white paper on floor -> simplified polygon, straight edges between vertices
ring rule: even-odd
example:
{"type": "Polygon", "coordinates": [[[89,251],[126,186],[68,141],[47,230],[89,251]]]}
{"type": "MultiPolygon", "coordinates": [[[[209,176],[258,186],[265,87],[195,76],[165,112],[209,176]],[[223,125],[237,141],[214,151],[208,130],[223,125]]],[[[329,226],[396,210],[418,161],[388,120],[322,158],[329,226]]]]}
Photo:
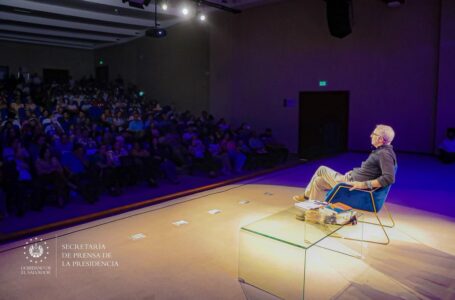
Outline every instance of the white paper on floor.
{"type": "Polygon", "coordinates": [[[135,240],[137,240],[142,239],[146,237],[146,235],[142,233],[137,233],[132,235],[131,234],[130,239],[135,240]]]}
{"type": "Polygon", "coordinates": [[[221,213],[221,210],[217,209],[211,209],[213,210],[209,210],[208,213],[213,215],[216,214],[221,213]]]}
{"type": "Polygon", "coordinates": [[[188,224],[188,222],[184,220],[181,220],[171,223],[176,226],[179,226],[188,224]]]}
{"type": "Polygon", "coordinates": [[[251,202],[248,200],[243,200],[239,201],[239,205],[240,204],[242,205],[247,204],[251,202]]]}

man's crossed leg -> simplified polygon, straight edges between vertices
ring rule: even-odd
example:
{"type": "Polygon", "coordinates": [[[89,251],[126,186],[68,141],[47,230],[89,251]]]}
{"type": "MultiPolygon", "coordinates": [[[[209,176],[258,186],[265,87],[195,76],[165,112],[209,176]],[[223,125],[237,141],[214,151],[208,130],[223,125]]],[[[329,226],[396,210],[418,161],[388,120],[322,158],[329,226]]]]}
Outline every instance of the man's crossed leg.
{"type": "Polygon", "coordinates": [[[296,195],[292,198],[296,201],[302,201],[310,199],[324,201],[327,191],[333,188],[339,183],[352,181],[352,179],[349,172],[344,175],[328,167],[324,166],[320,166],[316,171],[313,176],[309,183],[305,189],[304,193],[300,195],[296,195]]]}

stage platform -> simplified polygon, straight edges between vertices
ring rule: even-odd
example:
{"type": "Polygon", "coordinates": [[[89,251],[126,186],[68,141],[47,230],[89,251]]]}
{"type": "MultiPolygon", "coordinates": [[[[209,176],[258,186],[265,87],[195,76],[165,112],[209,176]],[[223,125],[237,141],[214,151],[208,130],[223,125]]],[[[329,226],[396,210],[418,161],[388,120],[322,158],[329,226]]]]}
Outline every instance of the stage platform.
{"type": "MultiPolygon", "coordinates": [[[[43,299],[247,299],[238,280],[238,263],[239,231],[242,226],[285,209],[293,205],[292,196],[300,192],[317,166],[323,164],[343,172],[359,164],[366,154],[352,153],[313,162],[234,184],[195,194],[126,213],[3,245],[0,248],[0,299],[28,299],[34,297],[43,299]],[[35,251],[29,252],[29,244],[38,243],[35,251]]],[[[362,259],[331,252],[316,253],[308,259],[323,259],[332,270],[329,277],[314,279],[311,291],[312,299],[455,299],[455,208],[454,165],[442,165],[432,157],[399,153],[399,169],[396,183],[391,190],[388,202],[397,226],[387,230],[392,241],[388,246],[363,243],[362,259]]]]}

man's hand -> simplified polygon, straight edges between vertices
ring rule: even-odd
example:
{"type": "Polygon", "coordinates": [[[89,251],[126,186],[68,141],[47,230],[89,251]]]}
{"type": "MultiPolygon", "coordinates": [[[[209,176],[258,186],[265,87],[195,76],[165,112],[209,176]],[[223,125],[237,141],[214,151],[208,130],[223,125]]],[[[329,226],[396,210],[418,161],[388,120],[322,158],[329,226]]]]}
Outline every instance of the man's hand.
{"type": "Polygon", "coordinates": [[[364,182],[352,181],[354,182],[347,182],[347,184],[352,186],[349,190],[351,191],[355,189],[359,189],[363,190],[364,189],[368,189],[368,187],[366,183],[364,182]]]}

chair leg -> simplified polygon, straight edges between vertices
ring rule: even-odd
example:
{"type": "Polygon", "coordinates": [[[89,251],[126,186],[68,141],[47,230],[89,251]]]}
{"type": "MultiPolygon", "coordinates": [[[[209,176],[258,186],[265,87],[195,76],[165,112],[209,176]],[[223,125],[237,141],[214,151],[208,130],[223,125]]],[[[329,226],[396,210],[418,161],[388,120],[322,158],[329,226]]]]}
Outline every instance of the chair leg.
{"type": "Polygon", "coordinates": [[[378,226],[380,226],[386,238],[386,241],[384,242],[374,240],[364,239],[365,238],[359,239],[355,238],[345,237],[338,235],[332,235],[331,237],[339,238],[347,240],[355,241],[372,243],[376,244],[387,245],[390,243],[390,239],[385,229],[386,225],[385,227],[380,220],[379,216],[375,213],[375,215],[379,223],[376,223],[364,221],[357,221],[366,224],[370,224],[378,226]]]}
{"type": "Polygon", "coordinates": [[[384,226],[381,221],[377,212],[373,194],[374,193],[370,192],[370,197],[372,202],[373,210],[374,208],[374,213],[378,221],[378,223],[375,223],[363,221],[363,223],[366,223],[378,226],[379,225],[383,231],[385,236],[387,240],[386,242],[381,242],[369,240],[363,240],[366,242],[374,243],[378,244],[387,245],[390,243],[390,239],[384,227],[393,227],[395,224],[391,215],[384,203],[384,206],[386,209],[390,218],[391,218],[393,225],[391,226],[384,226]]]}
{"type": "MultiPolygon", "coordinates": [[[[376,223],[377,222],[362,221],[360,222],[365,223],[380,226],[386,227],[388,228],[392,228],[396,225],[395,224],[394,220],[389,210],[385,204],[384,203],[384,207],[387,212],[389,218],[392,224],[390,225],[382,224],[382,222],[376,223]]],[[[379,215],[375,213],[377,216],[378,221],[379,219],[379,215]]]]}
{"type": "Polygon", "coordinates": [[[371,240],[359,239],[345,238],[351,240],[356,240],[371,243],[379,244],[383,245],[387,245],[390,243],[390,239],[385,229],[385,227],[391,228],[395,226],[395,223],[389,211],[385,205],[384,203],[384,206],[387,211],[388,215],[392,222],[392,225],[383,225],[383,224],[380,219],[376,209],[374,198],[373,194],[370,191],[370,196],[372,203],[372,204],[374,211],[375,216],[378,221],[378,223],[371,222],[365,221],[358,221],[360,222],[373,225],[380,226],[386,238],[386,242],[382,242],[371,240]]]}
{"type": "Polygon", "coordinates": [[[376,211],[375,214],[375,215],[386,237],[387,241],[388,242],[381,242],[371,241],[371,242],[384,245],[388,245],[390,242],[389,236],[388,235],[384,227],[385,227],[382,223],[376,211]]]}
{"type": "Polygon", "coordinates": [[[377,241],[373,240],[365,239],[364,238],[360,239],[355,238],[345,237],[338,235],[331,235],[331,237],[344,239],[347,240],[363,242],[374,243],[376,244],[387,245],[390,243],[390,239],[384,227],[388,227],[386,226],[384,226],[380,220],[379,216],[375,213],[375,215],[379,223],[376,223],[364,221],[357,221],[366,224],[370,224],[378,226],[380,226],[386,238],[386,241],[384,242],[377,241]]]}
{"type": "Polygon", "coordinates": [[[390,221],[391,219],[392,225],[384,225],[385,227],[392,228],[395,226],[395,223],[393,218],[387,206],[386,205],[385,203],[384,206],[384,207],[387,212],[387,213],[388,214],[390,221]]]}
{"type": "MultiPolygon", "coordinates": [[[[385,208],[390,219],[392,223],[392,225],[384,225],[381,221],[377,212],[373,194],[371,191],[369,191],[370,197],[374,211],[373,211],[378,221],[378,223],[365,221],[358,221],[360,222],[368,224],[376,225],[381,227],[387,240],[386,242],[381,242],[372,240],[360,239],[341,237],[339,237],[345,239],[350,240],[359,241],[378,244],[384,245],[388,245],[390,243],[390,239],[385,229],[385,227],[389,228],[393,228],[395,225],[394,219],[393,219],[391,214],[386,205],[387,204],[384,204],[384,208],[385,208]]],[[[327,202],[330,203],[333,199],[335,195],[339,190],[341,187],[340,185],[327,202]]],[[[339,236],[335,236],[333,237],[337,237],[339,236]]]]}

